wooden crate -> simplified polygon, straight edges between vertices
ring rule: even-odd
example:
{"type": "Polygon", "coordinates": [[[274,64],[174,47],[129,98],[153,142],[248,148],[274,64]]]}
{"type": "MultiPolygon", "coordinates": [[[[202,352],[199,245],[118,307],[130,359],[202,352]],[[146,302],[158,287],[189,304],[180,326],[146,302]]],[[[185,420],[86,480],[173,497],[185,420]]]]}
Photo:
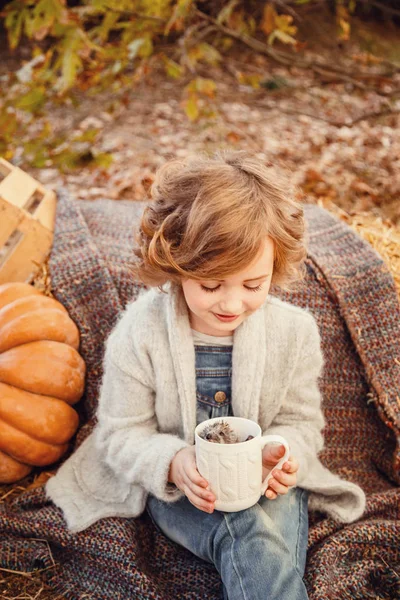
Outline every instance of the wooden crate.
{"type": "Polygon", "coordinates": [[[55,217],[56,197],[54,191],[46,189],[35,179],[19,168],[0,158],[0,284],[15,281],[30,282],[48,255],[52,246],[55,217]]]}

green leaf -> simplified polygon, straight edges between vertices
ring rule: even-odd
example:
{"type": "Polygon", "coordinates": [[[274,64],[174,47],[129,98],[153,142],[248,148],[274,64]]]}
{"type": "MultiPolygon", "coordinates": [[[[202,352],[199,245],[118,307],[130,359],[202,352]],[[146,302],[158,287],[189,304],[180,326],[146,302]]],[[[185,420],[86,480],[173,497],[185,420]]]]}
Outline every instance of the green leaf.
{"type": "Polygon", "coordinates": [[[49,33],[55,22],[66,24],[68,21],[68,14],[65,8],[63,0],[39,0],[34,6],[32,12],[32,17],[30,22],[27,26],[30,35],[36,39],[41,40],[49,33]]]}
{"type": "Polygon", "coordinates": [[[141,46],[138,53],[140,57],[146,58],[150,56],[153,52],[153,43],[150,37],[144,38],[144,42],[141,46]]]}
{"type": "Polygon", "coordinates": [[[95,155],[93,162],[97,167],[100,167],[106,169],[110,167],[114,160],[112,154],[103,152],[95,155]]]}
{"type": "Polygon", "coordinates": [[[35,3],[33,10],[33,15],[34,23],[37,28],[51,25],[55,20],[62,21],[65,16],[66,11],[63,0],[40,0],[35,3]]]}
{"type": "Polygon", "coordinates": [[[75,47],[71,47],[66,49],[62,57],[61,91],[65,91],[74,85],[76,81],[77,73],[82,69],[83,65],[82,61],[78,55],[75,47]]]}
{"type": "Polygon", "coordinates": [[[266,89],[271,91],[289,86],[289,82],[285,78],[277,76],[274,76],[270,78],[260,82],[260,86],[266,89]]]}
{"type": "Polygon", "coordinates": [[[17,47],[21,37],[25,21],[29,15],[29,10],[25,7],[23,2],[17,1],[11,3],[6,10],[5,26],[7,30],[10,49],[14,49],[17,47]]]}
{"type": "Polygon", "coordinates": [[[120,15],[116,12],[114,13],[109,11],[105,13],[101,26],[93,27],[90,31],[90,36],[93,40],[99,38],[100,42],[104,43],[108,40],[110,32],[114,29],[117,23],[120,15]]]}
{"type": "Polygon", "coordinates": [[[47,149],[44,147],[37,144],[32,144],[28,142],[28,143],[24,145],[24,156],[29,159],[30,165],[36,168],[42,168],[47,166],[49,158],[47,149]]]}
{"type": "Polygon", "coordinates": [[[58,167],[62,171],[71,170],[84,167],[91,167],[95,166],[103,168],[107,168],[112,164],[113,158],[111,154],[105,153],[100,153],[96,154],[92,149],[85,146],[82,149],[73,147],[71,148],[66,148],[58,153],[56,152],[51,156],[53,164],[58,167]]]}
{"type": "Polygon", "coordinates": [[[75,137],[74,137],[73,141],[76,142],[87,142],[94,143],[100,131],[101,130],[92,127],[87,129],[87,130],[75,137]]]}
{"type": "Polygon", "coordinates": [[[46,101],[46,96],[44,87],[34,87],[26,94],[17,99],[14,104],[16,108],[20,109],[34,113],[40,110],[46,101]]]}

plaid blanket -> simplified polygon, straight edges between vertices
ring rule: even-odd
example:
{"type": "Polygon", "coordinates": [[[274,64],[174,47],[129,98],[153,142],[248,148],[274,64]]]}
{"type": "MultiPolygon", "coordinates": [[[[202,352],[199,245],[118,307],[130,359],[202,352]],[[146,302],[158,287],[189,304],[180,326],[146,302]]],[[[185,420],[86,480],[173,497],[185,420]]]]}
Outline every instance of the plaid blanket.
{"type": "MultiPolygon", "coordinates": [[[[340,524],[320,513],[310,513],[309,546],[305,580],[310,600],[400,599],[399,515],[400,511],[399,469],[400,313],[393,280],[379,255],[347,226],[320,207],[305,204],[309,238],[306,279],[290,293],[274,292],[283,299],[309,309],[318,320],[326,363],[321,383],[326,424],[325,435],[326,444],[320,459],[331,470],[361,486],[367,494],[367,508],[362,520],[346,525],[340,524]]],[[[109,518],[96,523],[85,531],[72,535],[66,530],[60,511],[46,499],[43,488],[36,488],[0,506],[0,565],[4,568],[27,571],[40,570],[45,581],[67,599],[210,600],[222,599],[221,581],[215,569],[156,531],[146,512],[138,519],[109,518]]],[[[92,428],[102,370],[103,343],[127,302],[137,296],[140,286],[130,277],[132,226],[139,218],[144,204],[125,201],[73,201],[64,190],[59,190],[55,236],[50,263],[50,270],[54,295],[68,310],[81,332],[81,352],[88,368],[85,396],[79,404],[81,426],[73,447],[79,445],[92,428]]]]}

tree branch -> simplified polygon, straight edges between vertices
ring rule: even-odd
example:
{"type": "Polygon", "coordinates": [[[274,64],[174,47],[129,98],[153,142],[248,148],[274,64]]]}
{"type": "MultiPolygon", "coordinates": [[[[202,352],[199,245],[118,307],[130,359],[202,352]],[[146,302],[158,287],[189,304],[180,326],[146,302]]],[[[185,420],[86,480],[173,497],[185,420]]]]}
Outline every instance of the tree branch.
{"type": "MultiPolygon", "coordinates": [[[[400,16],[400,10],[387,6],[380,2],[376,0],[358,0],[356,1],[366,5],[375,7],[379,9],[384,12],[393,16],[400,16]]],[[[327,4],[327,0],[310,0],[307,5],[312,8],[321,4],[327,4]]],[[[285,4],[290,7],[292,4],[296,4],[296,1],[286,0],[281,4],[285,4]]]]}
{"type": "Polygon", "coordinates": [[[378,111],[373,111],[360,115],[360,116],[350,120],[338,121],[334,121],[326,117],[300,110],[282,107],[278,105],[270,103],[271,104],[260,102],[253,102],[251,106],[256,106],[263,108],[275,109],[283,113],[309,117],[314,120],[322,121],[336,127],[352,127],[362,121],[386,116],[400,114],[400,109],[392,109],[388,108],[378,111]]]}
{"type": "MultiPolygon", "coordinates": [[[[320,74],[322,69],[327,76],[330,73],[335,73],[337,77],[343,81],[350,82],[356,87],[364,90],[368,89],[375,92],[380,95],[385,96],[391,95],[389,93],[373,87],[368,88],[356,78],[359,77],[368,79],[385,76],[385,73],[374,73],[362,71],[355,73],[349,72],[342,68],[318,60],[310,60],[301,58],[297,58],[290,54],[273,48],[251,36],[245,34],[241,34],[221,24],[215,19],[197,9],[195,12],[200,18],[210,21],[215,27],[231,37],[243,43],[257,52],[261,53],[286,66],[295,66],[305,69],[310,69],[320,74]]],[[[395,65],[391,65],[392,70],[400,71],[400,66],[395,65]]]]}

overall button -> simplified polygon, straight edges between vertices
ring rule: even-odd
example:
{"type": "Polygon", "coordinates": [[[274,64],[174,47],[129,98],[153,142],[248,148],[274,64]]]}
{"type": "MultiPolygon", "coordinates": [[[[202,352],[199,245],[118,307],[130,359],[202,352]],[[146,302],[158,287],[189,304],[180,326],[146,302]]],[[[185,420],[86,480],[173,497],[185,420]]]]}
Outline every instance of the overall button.
{"type": "Polygon", "coordinates": [[[225,401],[226,399],[226,395],[223,391],[219,391],[215,393],[214,398],[216,402],[221,403],[225,401]]]}

